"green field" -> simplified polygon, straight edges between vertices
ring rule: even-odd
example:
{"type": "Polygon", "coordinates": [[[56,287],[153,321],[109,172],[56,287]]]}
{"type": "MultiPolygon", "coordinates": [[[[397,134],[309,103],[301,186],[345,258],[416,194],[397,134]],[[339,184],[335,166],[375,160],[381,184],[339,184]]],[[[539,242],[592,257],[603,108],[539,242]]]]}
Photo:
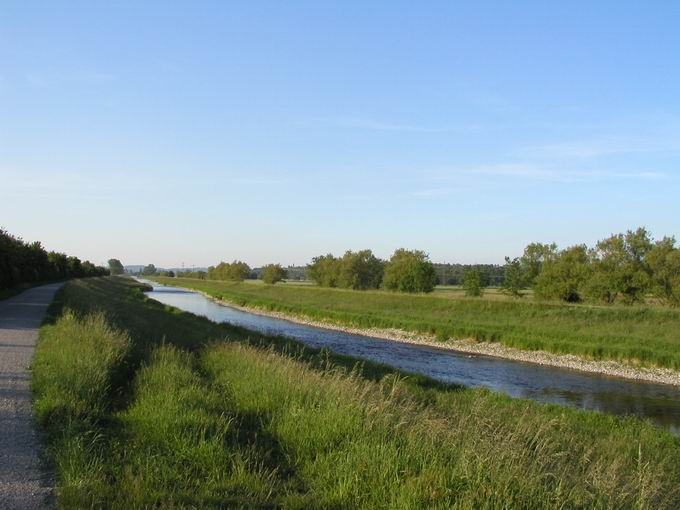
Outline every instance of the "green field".
{"type": "Polygon", "coordinates": [[[433,334],[440,340],[470,338],[480,341],[497,341],[514,348],[576,354],[592,359],[610,359],[637,365],[667,367],[680,370],[680,310],[653,306],[600,306],[545,303],[528,300],[466,298],[454,289],[440,290],[449,293],[444,297],[437,295],[411,295],[379,291],[357,291],[285,284],[265,285],[246,282],[228,282],[175,278],[153,278],[159,282],[196,289],[240,305],[257,307],[357,327],[395,328],[433,334]]]}
{"type": "Polygon", "coordinates": [[[485,390],[443,386],[424,378],[400,374],[389,368],[309,349],[287,339],[265,337],[226,325],[220,325],[145,298],[138,284],[124,278],[94,278],[69,281],[57,296],[41,334],[33,366],[35,409],[58,475],[58,501],[60,508],[523,508],[678,508],[680,504],[680,440],[648,423],[508,398],[485,390]]]}

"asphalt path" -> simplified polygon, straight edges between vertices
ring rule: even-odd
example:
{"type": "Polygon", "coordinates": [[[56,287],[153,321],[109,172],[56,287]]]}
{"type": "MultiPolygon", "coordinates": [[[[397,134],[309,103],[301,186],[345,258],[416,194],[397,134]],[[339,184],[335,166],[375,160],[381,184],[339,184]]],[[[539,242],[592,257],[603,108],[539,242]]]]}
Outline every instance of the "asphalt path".
{"type": "Polygon", "coordinates": [[[33,415],[30,387],[30,365],[38,338],[38,331],[49,305],[62,283],[32,288],[18,295],[0,302],[0,509],[6,510],[21,509],[39,509],[51,507],[54,478],[46,467],[41,454],[41,445],[33,415]]]}

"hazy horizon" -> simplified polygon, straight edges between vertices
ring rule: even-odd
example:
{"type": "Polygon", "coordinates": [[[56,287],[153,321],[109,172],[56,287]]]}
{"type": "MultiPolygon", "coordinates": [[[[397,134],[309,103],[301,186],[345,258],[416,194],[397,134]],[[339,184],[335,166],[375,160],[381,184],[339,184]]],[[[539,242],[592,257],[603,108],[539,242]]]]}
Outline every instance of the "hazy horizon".
{"type": "Polygon", "coordinates": [[[322,5],[314,2],[177,5],[124,2],[108,5],[10,2],[3,6],[0,30],[0,225],[17,236],[98,263],[117,257],[126,265],[152,263],[160,267],[207,266],[240,258],[255,267],[271,262],[305,266],[315,255],[367,248],[386,259],[398,247],[424,249],[435,263],[501,263],[533,241],[591,245],[610,234],[645,226],[655,237],[680,236],[680,36],[680,6],[657,1],[633,6],[612,2],[548,5],[541,2],[452,4],[448,2],[322,5]]]}

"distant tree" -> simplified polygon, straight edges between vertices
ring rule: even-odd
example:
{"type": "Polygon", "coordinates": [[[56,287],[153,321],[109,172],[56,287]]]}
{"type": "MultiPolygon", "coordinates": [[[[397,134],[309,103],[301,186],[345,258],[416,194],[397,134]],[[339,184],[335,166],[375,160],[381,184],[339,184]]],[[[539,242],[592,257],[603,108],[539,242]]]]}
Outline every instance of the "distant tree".
{"type": "Polygon", "coordinates": [[[115,259],[109,259],[108,262],[109,270],[111,275],[119,275],[124,273],[125,271],[124,267],[120,261],[121,260],[115,259]]]}
{"type": "Polygon", "coordinates": [[[504,277],[503,282],[501,285],[501,291],[514,297],[520,298],[524,295],[523,291],[527,288],[527,275],[525,267],[520,258],[509,259],[511,258],[505,256],[504,277]]]}
{"type": "Polygon", "coordinates": [[[554,243],[549,244],[535,243],[530,243],[525,249],[520,261],[522,266],[524,282],[527,286],[532,286],[540,273],[542,266],[546,261],[551,260],[557,255],[557,245],[554,243]]]}
{"type": "Polygon", "coordinates": [[[373,255],[372,251],[367,249],[356,252],[347,251],[339,262],[339,271],[338,284],[340,287],[358,290],[375,289],[379,288],[382,281],[384,269],[384,262],[373,255]]]}
{"type": "Polygon", "coordinates": [[[207,275],[206,271],[202,271],[198,270],[200,271],[184,271],[175,275],[178,277],[187,278],[191,278],[205,280],[207,276],[207,275]]]}
{"type": "Polygon", "coordinates": [[[384,287],[390,290],[396,290],[404,292],[431,292],[439,280],[433,265],[429,260],[427,254],[422,251],[416,250],[397,249],[391,257],[389,262],[385,265],[383,283],[384,287]]]}
{"type": "Polygon", "coordinates": [[[240,281],[244,280],[249,277],[251,272],[251,268],[245,262],[239,261],[234,261],[229,268],[228,275],[228,279],[235,281],[240,281]]]}
{"type": "Polygon", "coordinates": [[[340,275],[341,267],[340,260],[331,254],[319,256],[312,258],[312,263],[307,266],[307,274],[310,279],[316,282],[319,286],[328,287],[337,287],[340,279],[340,275]]]}
{"type": "Polygon", "coordinates": [[[613,235],[608,238],[598,242],[596,246],[590,253],[592,268],[592,273],[584,286],[585,292],[590,298],[607,303],[611,303],[618,299],[627,304],[642,301],[650,285],[650,270],[646,262],[646,257],[652,248],[653,244],[645,228],[640,228],[635,231],[629,231],[624,234],[613,235]]]}
{"type": "Polygon", "coordinates": [[[275,284],[280,281],[284,280],[287,276],[285,271],[280,264],[270,264],[263,267],[261,275],[263,281],[268,284],[275,284]]]}
{"type": "Polygon", "coordinates": [[[591,271],[588,251],[586,245],[577,245],[561,251],[553,258],[545,262],[534,286],[535,296],[541,299],[558,299],[569,302],[580,302],[583,298],[582,289],[584,284],[587,280],[591,271]]]}
{"type": "Polygon", "coordinates": [[[646,263],[650,270],[651,274],[651,290],[654,296],[658,298],[663,302],[672,306],[680,306],[680,249],[675,246],[675,239],[672,237],[666,237],[656,242],[652,249],[646,255],[646,263]]]}
{"type": "Polygon", "coordinates": [[[479,297],[483,295],[484,281],[483,274],[478,270],[473,269],[465,273],[463,277],[463,287],[467,296],[475,297],[479,297]]]}
{"type": "Polygon", "coordinates": [[[235,261],[231,263],[220,262],[216,267],[210,267],[208,271],[208,279],[218,280],[241,281],[249,277],[251,270],[249,266],[245,262],[239,261],[235,261]]]}
{"type": "Polygon", "coordinates": [[[154,264],[147,264],[142,270],[142,275],[150,276],[156,274],[157,270],[154,264]]]}

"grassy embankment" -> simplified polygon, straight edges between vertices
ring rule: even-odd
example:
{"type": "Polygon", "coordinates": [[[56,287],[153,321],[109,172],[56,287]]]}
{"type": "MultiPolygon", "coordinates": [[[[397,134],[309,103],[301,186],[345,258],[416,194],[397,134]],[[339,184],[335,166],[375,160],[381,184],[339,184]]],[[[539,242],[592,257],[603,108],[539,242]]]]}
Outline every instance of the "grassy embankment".
{"type": "Polygon", "coordinates": [[[408,295],[378,291],[357,291],[311,287],[210,281],[176,278],[153,278],[161,283],[192,288],[237,304],[308,317],[314,320],[328,320],[337,324],[365,328],[393,328],[437,335],[440,340],[470,338],[480,341],[496,341],[513,348],[575,354],[594,359],[610,359],[632,364],[680,369],[680,310],[649,306],[632,307],[576,305],[527,301],[501,301],[476,298],[446,298],[428,295],[408,295]]]}
{"type": "Polygon", "coordinates": [[[32,371],[35,408],[59,476],[59,503],[62,508],[209,508],[278,506],[308,508],[677,508],[680,504],[680,440],[646,422],[514,400],[483,390],[446,387],[420,377],[404,377],[388,368],[306,348],[289,340],[264,337],[188,314],[144,298],[138,286],[129,280],[100,278],[68,282],[60,292],[42,331],[32,371]]]}

